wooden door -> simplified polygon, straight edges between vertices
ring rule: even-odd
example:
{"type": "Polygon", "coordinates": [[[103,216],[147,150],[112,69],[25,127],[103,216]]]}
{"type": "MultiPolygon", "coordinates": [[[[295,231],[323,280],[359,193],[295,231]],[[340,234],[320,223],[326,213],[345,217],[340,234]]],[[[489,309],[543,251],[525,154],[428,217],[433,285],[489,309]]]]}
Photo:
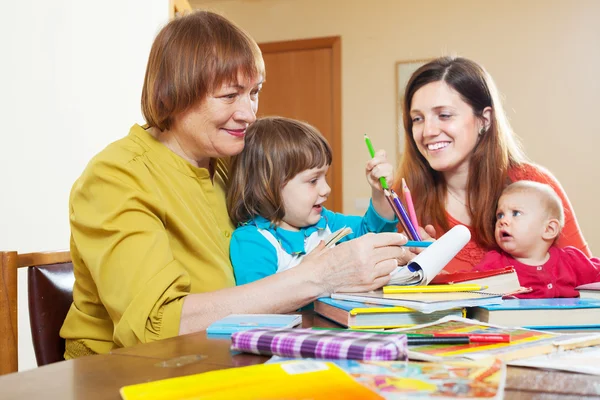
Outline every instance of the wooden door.
{"type": "Polygon", "coordinates": [[[283,116],[304,121],[314,126],[324,135],[331,145],[333,153],[333,162],[328,172],[327,179],[332,191],[325,205],[330,210],[342,212],[342,158],[341,133],[341,37],[324,38],[260,44],[266,68],[266,80],[260,95],[258,116],[283,116]]]}

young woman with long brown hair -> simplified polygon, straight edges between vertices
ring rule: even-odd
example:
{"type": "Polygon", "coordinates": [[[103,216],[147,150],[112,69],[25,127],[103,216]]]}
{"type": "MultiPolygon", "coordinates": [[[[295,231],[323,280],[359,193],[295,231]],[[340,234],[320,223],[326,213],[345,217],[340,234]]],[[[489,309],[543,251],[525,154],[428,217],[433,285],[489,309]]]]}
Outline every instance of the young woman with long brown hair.
{"type": "Polygon", "coordinates": [[[461,224],[471,228],[472,239],[444,270],[449,272],[470,270],[480,262],[487,250],[495,248],[494,231],[496,204],[503,189],[513,181],[530,180],[548,184],[560,195],[565,211],[565,227],[557,243],[558,247],[573,246],[592,256],[579,228],[574,212],[566,194],[558,181],[548,170],[527,161],[507,120],[495,85],[490,75],[479,64],[465,58],[441,57],[428,63],[415,71],[407,84],[403,106],[403,119],[405,131],[404,150],[399,169],[399,178],[405,178],[411,190],[420,225],[432,224],[436,229],[438,236],[456,225],[461,224]]]}

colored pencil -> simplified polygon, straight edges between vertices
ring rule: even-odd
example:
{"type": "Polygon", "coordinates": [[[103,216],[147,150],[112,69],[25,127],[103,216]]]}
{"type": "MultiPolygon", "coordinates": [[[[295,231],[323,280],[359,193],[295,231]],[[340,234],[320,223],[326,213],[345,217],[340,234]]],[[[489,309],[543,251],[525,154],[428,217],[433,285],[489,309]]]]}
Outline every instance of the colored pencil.
{"type": "Polygon", "coordinates": [[[414,205],[412,198],[411,193],[408,187],[404,178],[402,178],[402,187],[404,196],[407,206],[410,218],[413,225],[416,229],[419,226],[418,221],[415,210],[414,205]]]}
{"type": "Polygon", "coordinates": [[[411,240],[417,241],[421,241],[421,238],[417,231],[417,228],[414,227],[406,210],[402,204],[398,196],[393,189],[389,189],[392,196],[393,201],[400,214],[402,219],[407,227],[407,234],[411,240]]]}
{"type": "Polygon", "coordinates": [[[394,285],[384,286],[382,290],[384,294],[420,293],[437,293],[460,292],[482,291],[488,287],[477,284],[446,284],[444,285],[430,285],[414,286],[394,285]]]}
{"type": "Polygon", "coordinates": [[[435,242],[431,241],[412,241],[410,240],[405,244],[402,246],[409,247],[417,247],[424,248],[428,247],[433,243],[435,242]]]}
{"type": "MultiPolygon", "coordinates": [[[[364,138],[364,139],[371,157],[372,158],[376,157],[375,156],[375,151],[371,142],[370,138],[365,133],[364,138]]],[[[389,189],[385,177],[381,177],[379,178],[382,188],[385,189],[389,189]]]]}

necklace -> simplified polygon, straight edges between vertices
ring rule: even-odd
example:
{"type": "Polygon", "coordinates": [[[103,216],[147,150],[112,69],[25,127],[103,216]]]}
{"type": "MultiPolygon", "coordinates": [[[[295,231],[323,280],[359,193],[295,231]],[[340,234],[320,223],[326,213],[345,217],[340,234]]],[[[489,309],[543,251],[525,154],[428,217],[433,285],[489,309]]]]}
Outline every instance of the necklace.
{"type": "Polygon", "coordinates": [[[447,189],[447,192],[457,201],[465,207],[468,208],[466,204],[460,198],[454,194],[451,190],[447,189]]]}

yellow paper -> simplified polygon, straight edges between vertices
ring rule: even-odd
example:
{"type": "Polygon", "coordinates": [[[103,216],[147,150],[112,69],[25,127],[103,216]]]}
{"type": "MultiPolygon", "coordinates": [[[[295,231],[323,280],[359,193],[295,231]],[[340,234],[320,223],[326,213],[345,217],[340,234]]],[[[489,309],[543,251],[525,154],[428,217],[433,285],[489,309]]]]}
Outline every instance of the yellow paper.
{"type": "Polygon", "coordinates": [[[383,294],[406,293],[429,293],[434,292],[438,293],[453,292],[459,292],[480,291],[485,289],[488,287],[475,284],[454,284],[450,285],[436,285],[414,286],[399,286],[395,285],[383,287],[383,294]]]}
{"type": "Polygon", "coordinates": [[[330,362],[311,360],[299,360],[273,364],[264,364],[238,368],[227,369],[133,385],[123,387],[120,392],[123,400],[142,400],[207,399],[217,400],[234,399],[238,400],[253,399],[355,399],[379,400],[384,398],[359,384],[339,367],[330,362]]]}

